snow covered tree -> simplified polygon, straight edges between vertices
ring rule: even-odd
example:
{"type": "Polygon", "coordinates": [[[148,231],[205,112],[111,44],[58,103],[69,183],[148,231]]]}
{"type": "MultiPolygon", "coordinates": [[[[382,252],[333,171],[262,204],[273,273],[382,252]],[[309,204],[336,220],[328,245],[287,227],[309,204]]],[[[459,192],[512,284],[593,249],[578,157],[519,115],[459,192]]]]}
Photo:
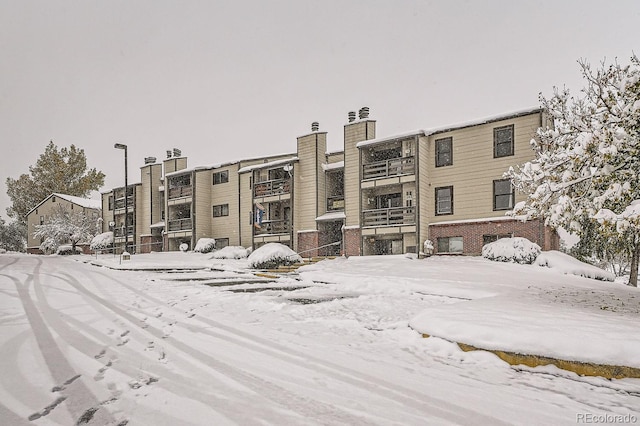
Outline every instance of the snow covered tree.
{"type": "Polygon", "coordinates": [[[43,252],[48,253],[54,252],[60,245],[70,243],[74,253],[77,243],[89,243],[98,231],[96,220],[91,218],[80,212],[72,212],[60,204],[43,225],[36,225],[34,235],[37,238],[45,238],[40,247],[43,252]]]}
{"type": "Polygon", "coordinates": [[[512,214],[544,218],[546,224],[555,227],[563,227],[576,233],[582,238],[590,238],[581,223],[584,219],[597,221],[598,226],[589,228],[601,237],[614,236],[631,250],[631,270],[629,285],[637,286],[638,260],[640,253],[640,201],[640,175],[640,61],[634,54],[629,65],[623,66],[617,63],[609,65],[603,64],[594,71],[586,61],[579,61],[586,84],[580,97],[571,96],[568,89],[554,89],[554,95],[550,99],[540,96],[541,104],[553,121],[553,127],[540,128],[531,143],[535,156],[534,160],[509,170],[505,176],[510,178],[518,191],[528,194],[528,199],[516,205],[512,214]]]}
{"type": "Polygon", "coordinates": [[[11,251],[24,251],[26,243],[24,236],[26,232],[20,223],[16,221],[6,224],[4,219],[0,218],[0,249],[11,251]]]}
{"type": "Polygon", "coordinates": [[[40,155],[35,165],[29,166],[29,174],[22,174],[17,180],[10,177],[6,179],[7,193],[13,204],[7,210],[8,215],[26,226],[26,214],[37,204],[52,193],[56,192],[79,197],[87,197],[91,191],[98,190],[104,183],[105,174],[93,168],[88,171],[84,150],[77,148],[73,145],[59,149],[51,140],[46,148],[44,153],[40,155]]]}

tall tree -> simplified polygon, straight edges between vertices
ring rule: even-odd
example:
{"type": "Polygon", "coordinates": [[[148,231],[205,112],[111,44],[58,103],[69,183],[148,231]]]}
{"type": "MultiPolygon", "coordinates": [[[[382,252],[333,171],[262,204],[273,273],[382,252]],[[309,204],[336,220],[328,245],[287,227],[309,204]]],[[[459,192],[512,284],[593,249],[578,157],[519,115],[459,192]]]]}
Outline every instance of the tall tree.
{"type": "Polygon", "coordinates": [[[597,232],[601,238],[615,233],[616,239],[631,250],[631,266],[630,285],[637,286],[638,260],[640,251],[640,205],[635,201],[640,199],[640,62],[634,54],[630,64],[625,66],[615,63],[607,66],[604,62],[595,72],[586,61],[579,61],[586,84],[580,97],[572,97],[567,89],[561,90],[555,89],[553,97],[546,99],[541,94],[541,104],[553,120],[553,127],[541,128],[531,142],[535,155],[535,159],[506,173],[518,191],[528,194],[528,199],[516,205],[513,214],[525,214],[529,217],[543,217],[548,225],[569,229],[584,238],[590,238],[589,232],[597,232]],[[586,219],[597,222],[597,226],[583,228],[581,222],[586,219]]]}
{"type": "Polygon", "coordinates": [[[26,243],[24,236],[26,232],[20,223],[16,221],[6,224],[3,218],[0,217],[0,249],[12,251],[24,251],[26,243]]]}
{"type": "Polygon", "coordinates": [[[105,174],[93,168],[88,170],[84,149],[79,149],[72,145],[68,148],[64,147],[59,149],[51,140],[45,150],[40,156],[35,165],[29,166],[29,174],[22,174],[17,180],[10,177],[6,179],[7,193],[13,204],[7,210],[8,215],[26,226],[26,214],[38,203],[52,193],[56,192],[81,197],[87,197],[91,191],[98,190],[104,183],[105,174]]]}
{"type": "Polygon", "coordinates": [[[71,211],[62,205],[58,205],[51,216],[41,225],[36,225],[34,234],[35,238],[44,238],[41,248],[45,253],[55,251],[60,245],[68,243],[72,244],[72,251],[75,252],[75,248],[78,243],[88,243],[99,231],[99,224],[98,220],[86,216],[83,212],[77,211],[71,211]]]}

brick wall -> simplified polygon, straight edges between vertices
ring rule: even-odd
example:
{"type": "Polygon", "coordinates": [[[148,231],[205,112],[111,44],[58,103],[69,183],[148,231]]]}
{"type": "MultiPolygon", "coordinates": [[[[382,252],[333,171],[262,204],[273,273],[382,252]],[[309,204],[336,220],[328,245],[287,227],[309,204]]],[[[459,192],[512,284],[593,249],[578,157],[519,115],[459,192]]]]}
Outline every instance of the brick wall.
{"type": "Polygon", "coordinates": [[[345,255],[350,256],[357,256],[361,255],[360,251],[361,237],[361,232],[360,228],[348,228],[344,230],[344,235],[345,255]]]}
{"type": "Polygon", "coordinates": [[[297,246],[298,250],[302,257],[311,257],[318,256],[318,252],[317,247],[320,247],[319,240],[319,231],[305,231],[303,232],[298,232],[297,237],[297,246]]]}
{"type": "Polygon", "coordinates": [[[483,235],[491,235],[512,234],[513,237],[523,237],[538,244],[544,250],[559,250],[559,237],[556,232],[544,226],[540,220],[533,220],[525,222],[514,220],[498,220],[494,221],[468,222],[449,224],[433,224],[429,226],[429,230],[430,240],[433,242],[435,251],[437,254],[437,239],[443,237],[463,237],[463,254],[480,255],[482,251],[483,241],[483,235]]]}

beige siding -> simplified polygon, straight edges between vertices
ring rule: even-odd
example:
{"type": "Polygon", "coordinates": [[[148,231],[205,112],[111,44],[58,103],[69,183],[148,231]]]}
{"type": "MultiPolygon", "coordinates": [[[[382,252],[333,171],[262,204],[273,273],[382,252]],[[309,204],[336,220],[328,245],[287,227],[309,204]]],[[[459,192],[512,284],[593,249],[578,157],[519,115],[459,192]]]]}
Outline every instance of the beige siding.
{"type": "Polygon", "coordinates": [[[346,226],[360,226],[360,156],[359,149],[355,146],[359,142],[375,138],[375,121],[359,121],[345,125],[344,132],[344,137],[345,185],[345,202],[346,226]]]}
{"type": "Polygon", "coordinates": [[[203,171],[194,171],[192,177],[193,192],[194,194],[192,206],[192,220],[194,221],[193,248],[200,238],[214,238],[211,231],[212,225],[212,210],[211,206],[212,190],[212,175],[211,170],[205,170],[203,171]]]}
{"type": "Polygon", "coordinates": [[[293,205],[294,221],[294,236],[299,231],[313,230],[317,229],[315,218],[324,212],[327,207],[323,207],[326,199],[324,173],[322,166],[326,149],[326,133],[314,133],[298,138],[297,149],[298,162],[295,166],[294,173],[294,201],[293,205]]]}
{"type": "MultiPolygon", "coordinates": [[[[428,211],[432,223],[446,221],[503,216],[505,211],[493,211],[493,180],[502,179],[503,174],[511,166],[531,160],[534,156],[529,143],[540,123],[540,113],[528,115],[436,134],[429,137],[429,149],[428,170],[430,189],[426,196],[428,204],[428,211]],[[500,158],[493,158],[493,128],[514,124],[514,155],[500,158]],[[435,216],[435,188],[441,187],[453,185],[454,205],[454,214],[450,215],[435,216]],[[453,137],[453,166],[435,167],[435,140],[446,137],[453,137]]],[[[520,200],[521,196],[516,198],[516,202],[520,200]]]]}
{"type": "Polygon", "coordinates": [[[430,177],[429,168],[429,160],[433,161],[430,156],[428,137],[420,135],[417,150],[417,177],[416,175],[418,198],[418,207],[419,237],[417,244],[417,252],[423,251],[422,243],[429,238],[428,225],[431,214],[429,198],[433,189],[429,182],[430,177]]]}
{"type": "Polygon", "coordinates": [[[243,173],[238,176],[240,184],[240,210],[239,214],[240,232],[240,238],[239,245],[246,247],[253,247],[253,226],[251,223],[251,219],[253,211],[253,202],[251,182],[251,173],[243,173]]]}
{"type": "Polygon", "coordinates": [[[240,239],[239,218],[241,217],[239,206],[239,189],[240,175],[237,173],[238,169],[238,163],[214,169],[211,174],[211,179],[209,183],[212,187],[212,193],[211,204],[209,208],[209,216],[211,219],[211,236],[214,238],[229,238],[229,245],[240,245],[240,239]],[[228,171],[229,182],[213,185],[213,173],[224,171],[228,171]],[[213,217],[213,206],[228,204],[229,215],[221,217],[213,217]]]}

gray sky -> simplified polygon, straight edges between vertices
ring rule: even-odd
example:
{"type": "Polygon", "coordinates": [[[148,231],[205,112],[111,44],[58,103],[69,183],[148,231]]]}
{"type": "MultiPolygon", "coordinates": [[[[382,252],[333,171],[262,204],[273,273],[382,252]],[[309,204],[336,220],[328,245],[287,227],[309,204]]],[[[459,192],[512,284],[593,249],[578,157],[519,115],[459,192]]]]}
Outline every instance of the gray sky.
{"type": "Polygon", "coordinates": [[[139,182],[139,169],[145,156],[165,157],[165,149],[180,148],[192,166],[295,151],[296,137],[310,132],[311,121],[319,121],[321,130],[328,131],[329,150],[342,149],[342,135],[348,112],[367,105],[377,123],[378,137],[412,130],[448,125],[538,105],[538,93],[551,94],[554,86],[566,86],[576,92],[584,86],[577,62],[581,57],[596,65],[605,58],[627,64],[632,53],[640,51],[640,1],[418,1],[402,0],[160,1],[156,0],[64,1],[26,1],[0,0],[0,143],[4,152],[0,159],[0,213],[6,220],[6,179],[28,172],[51,139],[60,147],[72,145],[85,149],[89,165],[107,174],[103,190],[123,184],[123,153],[113,148],[115,141],[129,145],[129,182],[139,182]]]}

